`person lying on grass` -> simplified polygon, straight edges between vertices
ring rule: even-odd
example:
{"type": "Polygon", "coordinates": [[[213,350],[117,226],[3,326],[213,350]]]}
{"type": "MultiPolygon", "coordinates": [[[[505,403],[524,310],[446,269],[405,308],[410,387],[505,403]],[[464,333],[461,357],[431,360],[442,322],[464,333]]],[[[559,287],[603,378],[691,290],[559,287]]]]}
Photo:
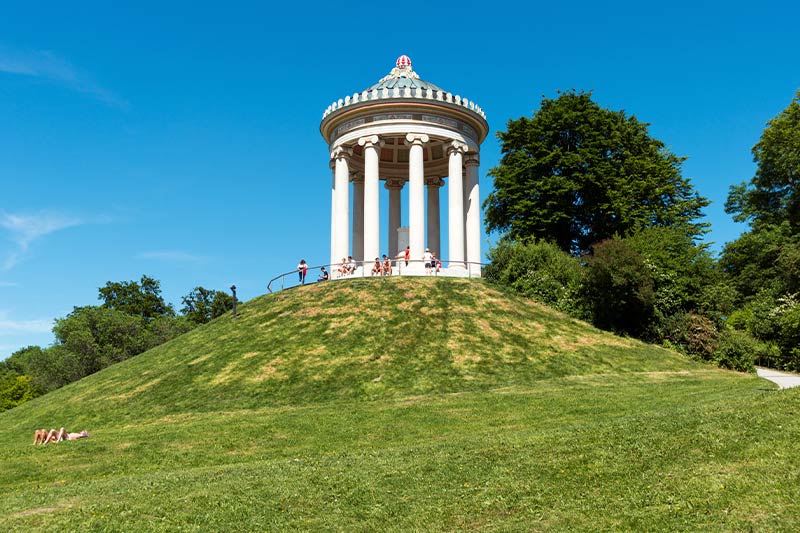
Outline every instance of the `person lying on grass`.
{"type": "Polygon", "coordinates": [[[75,440],[89,436],[88,432],[84,430],[78,433],[68,433],[65,428],[61,427],[60,430],[52,429],[49,432],[45,429],[36,430],[34,436],[34,445],[38,444],[43,445],[49,443],[54,443],[61,442],[65,440],[75,440]]]}

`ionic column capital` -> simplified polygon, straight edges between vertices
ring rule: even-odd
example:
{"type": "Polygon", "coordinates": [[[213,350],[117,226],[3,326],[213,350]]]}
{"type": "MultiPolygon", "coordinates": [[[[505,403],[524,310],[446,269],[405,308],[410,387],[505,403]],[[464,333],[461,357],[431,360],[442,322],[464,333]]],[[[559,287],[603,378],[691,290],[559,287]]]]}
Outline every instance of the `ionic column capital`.
{"type": "Polygon", "coordinates": [[[462,154],[466,153],[468,149],[468,145],[462,142],[458,141],[451,141],[453,142],[446,144],[448,156],[449,155],[455,152],[462,154]]]}
{"type": "Polygon", "coordinates": [[[384,186],[387,190],[400,190],[405,186],[406,181],[400,178],[386,178],[384,186]]]}
{"type": "Polygon", "coordinates": [[[475,166],[480,166],[480,159],[479,154],[473,152],[467,154],[464,163],[466,167],[475,166]]]}
{"type": "Polygon", "coordinates": [[[408,133],[406,136],[406,144],[417,145],[421,145],[425,143],[428,143],[430,139],[428,135],[424,134],[408,133]]]}
{"type": "Polygon", "coordinates": [[[429,187],[441,187],[444,185],[444,181],[442,178],[438,177],[426,177],[424,181],[425,185],[429,187]]]}
{"type": "Polygon", "coordinates": [[[332,160],[343,159],[349,159],[353,153],[351,148],[344,146],[339,146],[332,151],[330,155],[332,160]]]}
{"type": "Polygon", "coordinates": [[[364,183],[364,173],[360,171],[355,171],[357,172],[352,172],[350,175],[350,179],[349,181],[353,183],[364,183]]]}
{"type": "Polygon", "coordinates": [[[360,146],[368,148],[382,146],[385,144],[377,135],[370,135],[372,136],[367,136],[359,138],[357,142],[360,146]]]}

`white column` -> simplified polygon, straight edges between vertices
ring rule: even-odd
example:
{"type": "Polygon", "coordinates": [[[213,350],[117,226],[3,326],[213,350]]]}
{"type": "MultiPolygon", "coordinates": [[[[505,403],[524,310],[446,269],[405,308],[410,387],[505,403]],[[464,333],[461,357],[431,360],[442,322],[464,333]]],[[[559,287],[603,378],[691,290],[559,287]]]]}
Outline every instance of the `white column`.
{"type": "Polygon", "coordinates": [[[462,192],[462,197],[463,203],[462,212],[464,219],[463,224],[464,228],[464,257],[466,262],[468,256],[467,247],[466,222],[466,215],[468,211],[469,196],[468,189],[467,177],[466,172],[466,163],[465,165],[467,155],[462,156],[462,162],[465,164],[462,168],[463,183],[462,192]]]}
{"type": "MultiPolygon", "coordinates": [[[[424,249],[424,175],[423,144],[430,140],[427,134],[414,134],[408,133],[406,137],[406,143],[410,144],[409,163],[409,242],[411,259],[417,261],[421,260],[424,249]]],[[[420,267],[421,263],[414,263],[415,267],[420,267]]]]}
{"type": "MultiPolygon", "coordinates": [[[[468,195],[467,204],[467,209],[465,217],[466,237],[467,246],[466,251],[467,261],[470,263],[480,263],[482,259],[480,247],[481,243],[481,225],[480,206],[479,183],[479,155],[475,153],[467,155],[466,164],[466,179],[468,195]]],[[[469,268],[472,276],[480,277],[480,267],[476,264],[470,264],[469,268]]]]}
{"type": "Polygon", "coordinates": [[[389,190],[389,213],[388,236],[388,255],[393,259],[400,251],[398,248],[398,230],[401,225],[401,191],[404,184],[403,180],[396,178],[386,179],[385,188],[389,190]]]}
{"type": "Polygon", "coordinates": [[[352,252],[353,258],[357,261],[362,261],[364,258],[364,209],[365,201],[364,192],[365,186],[364,176],[359,173],[353,173],[351,178],[353,183],[353,205],[352,228],[352,252]]]}
{"type": "Polygon", "coordinates": [[[426,178],[425,183],[427,187],[427,239],[428,247],[436,254],[438,258],[442,257],[440,233],[440,201],[439,192],[440,188],[443,184],[443,179],[436,177],[432,178],[426,178]]]}
{"type": "Polygon", "coordinates": [[[335,176],[335,161],[331,159],[330,164],[332,181],[331,186],[331,222],[330,263],[332,264],[338,262],[340,258],[335,258],[336,250],[336,199],[335,176]]]}
{"type": "Polygon", "coordinates": [[[449,226],[449,258],[448,268],[464,268],[464,231],[463,198],[462,154],[466,151],[468,145],[454,140],[448,148],[449,162],[448,190],[449,226]]]}
{"type": "Polygon", "coordinates": [[[363,229],[364,233],[363,242],[363,261],[372,261],[380,255],[380,246],[379,231],[380,227],[379,210],[379,152],[380,146],[378,136],[374,135],[358,139],[359,145],[364,147],[364,202],[363,206],[364,210],[363,229]]]}
{"type": "Polygon", "coordinates": [[[341,261],[341,258],[349,256],[349,162],[350,150],[339,146],[331,155],[335,160],[336,219],[335,224],[336,237],[335,262],[341,261]]]}

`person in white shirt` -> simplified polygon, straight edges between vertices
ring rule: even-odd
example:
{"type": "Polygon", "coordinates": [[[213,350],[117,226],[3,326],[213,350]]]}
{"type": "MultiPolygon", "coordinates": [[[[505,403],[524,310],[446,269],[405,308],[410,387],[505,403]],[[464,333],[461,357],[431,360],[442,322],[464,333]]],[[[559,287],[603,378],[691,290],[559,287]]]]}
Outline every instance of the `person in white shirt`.
{"type": "Polygon", "coordinates": [[[433,255],[429,249],[430,248],[426,248],[422,258],[423,260],[427,275],[430,275],[433,267],[434,267],[433,262],[433,255]]]}

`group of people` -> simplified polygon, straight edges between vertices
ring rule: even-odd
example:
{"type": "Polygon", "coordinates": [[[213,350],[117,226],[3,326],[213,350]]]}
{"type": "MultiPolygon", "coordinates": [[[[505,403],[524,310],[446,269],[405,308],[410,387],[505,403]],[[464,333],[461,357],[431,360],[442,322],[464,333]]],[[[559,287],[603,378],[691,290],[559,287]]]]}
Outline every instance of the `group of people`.
{"type": "Polygon", "coordinates": [[[371,272],[372,275],[392,275],[392,262],[385,253],[381,259],[376,257],[371,272]]]}
{"type": "Polygon", "coordinates": [[[430,275],[434,272],[439,273],[442,267],[441,261],[437,259],[435,253],[428,248],[426,248],[423,254],[423,258],[425,270],[427,275],[430,275]]]}
{"type": "MultiPolygon", "coordinates": [[[[379,275],[383,276],[392,275],[393,270],[392,265],[392,259],[385,254],[380,258],[377,256],[371,270],[371,276],[379,275]]],[[[441,261],[437,259],[435,253],[428,248],[426,248],[422,258],[427,275],[440,272],[442,267],[441,261]]],[[[355,274],[358,264],[351,255],[346,258],[343,258],[336,271],[339,277],[349,276],[355,274]]],[[[297,267],[300,284],[305,284],[307,274],[309,267],[305,259],[301,259],[297,267]]],[[[404,261],[407,268],[411,260],[410,246],[395,257],[404,261]]],[[[320,274],[317,281],[326,281],[330,279],[330,274],[323,265],[320,269],[320,274]]]]}
{"type": "Polygon", "coordinates": [[[351,275],[356,272],[357,264],[351,255],[346,258],[342,258],[342,261],[339,265],[337,271],[340,277],[348,275],[351,275]]]}
{"type": "MultiPolygon", "coordinates": [[[[297,269],[299,276],[299,282],[301,285],[305,283],[306,278],[309,267],[305,259],[301,259],[300,263],[298,264],[297,269]]],[[[329,274],[324,266],[320,268],[320,274],[317,281],[327,281],[329,278],[329,274]]]]}
{"type": "Polygon", "coordinates": [[[63,427],[58,430],[52,428],[49,432],[45,429],[40,429],[35,431],[33,445],[44,445],[50,443],[56,443],[68,440],[75,440],[88,437],[89,433],[85,430],[77,433],[70,433],[63,427]]]}

